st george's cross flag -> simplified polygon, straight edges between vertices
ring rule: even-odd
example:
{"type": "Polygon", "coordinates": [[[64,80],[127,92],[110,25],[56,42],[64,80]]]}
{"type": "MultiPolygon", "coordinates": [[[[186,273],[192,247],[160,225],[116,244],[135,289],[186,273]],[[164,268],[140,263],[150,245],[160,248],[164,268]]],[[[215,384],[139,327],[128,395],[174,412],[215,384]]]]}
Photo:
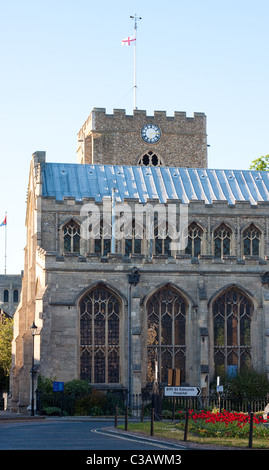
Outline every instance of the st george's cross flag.
{"type": "Polygon", "coordinates": [[[122,46],[127,45],[125,46],[130,46],[131,44],[135,44],[136,39],[135,36],[129,36],[129,37],[122,40],[121,42],[122,46]]]}
{"type": "Polygon", "coordinates": [[[0,225],[0,227],[3,226],[7,225],[7,217],[6,214],[4,220],[0,225]]]}

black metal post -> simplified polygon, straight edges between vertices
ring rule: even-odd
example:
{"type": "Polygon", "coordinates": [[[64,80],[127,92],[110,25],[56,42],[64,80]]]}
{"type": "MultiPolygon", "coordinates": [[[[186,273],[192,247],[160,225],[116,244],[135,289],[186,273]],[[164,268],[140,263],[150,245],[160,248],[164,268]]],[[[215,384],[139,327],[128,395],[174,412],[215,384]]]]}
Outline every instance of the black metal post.
{"type": "Polygon", "coordinates": [[[128,429],[128,406],[126,406],[125,415],[125,431],[129,430],[128,429]]]}
{"type": "Polygon", "coordinates": [[[184,437],[184,441],[187,441],[188,429],[189,412],[190,411],[186,411],[185,424],[184,437]]]}
{"type": "Polygon", "coordinates": [[[31,407],[31,416],[34,416],[34,338],[35,336],[33,334],[32,339],[33,337],[32,346],[32,361],[31,376],[32,384],[31,382],[32,388],[31,407]]]}
{"type": "Polygon", "coordinates": [[[249,437],[249,441],[248,448],[252,448],[253,432],[253,412],[251,412],[250,415],[250,422],[249,437]]]}
{"type": "Polygon", "coordinates": [[[154,434],[154,411],[155,411],[153,407],[151,410],[151,431],[150,433],[152,437],[154,434]]]}
{"type": "Polygon", "coordinates": [[[115,412],[115,416],[114,427],[117,428],[118,418],[118,407],[116,404],[115,412]]]}

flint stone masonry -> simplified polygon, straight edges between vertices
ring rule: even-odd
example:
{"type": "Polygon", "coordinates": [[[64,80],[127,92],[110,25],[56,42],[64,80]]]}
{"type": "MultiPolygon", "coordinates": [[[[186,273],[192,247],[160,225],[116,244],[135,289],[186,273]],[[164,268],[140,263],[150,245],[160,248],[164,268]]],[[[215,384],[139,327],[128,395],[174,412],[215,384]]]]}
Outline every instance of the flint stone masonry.
{"type": "Polygon", "coordinates": [[[105,108],[94,108],[87,120],[78,133],[78,146],[77,153],[78,163],[103,164],[126,164],[137,165],[140,158],[150,150],[163,159],[165,166],[207,168],[207,150],[206,117],[204,113],[195,113],[192,118],[186,116],[186,112],[175,112],[173,117],[167,117],[165,111],[155,111],[153,116],[147,116],[146,111],[134,110],[133,115],[126,115],[125,110],[115,109],[112,115],[106,113],[105,108]],[[159,142],[155,144],[148,144],[143,141],[140,134],[142,126],[148,123],[156,124],[161,128],[162,136],[159,142]]]}

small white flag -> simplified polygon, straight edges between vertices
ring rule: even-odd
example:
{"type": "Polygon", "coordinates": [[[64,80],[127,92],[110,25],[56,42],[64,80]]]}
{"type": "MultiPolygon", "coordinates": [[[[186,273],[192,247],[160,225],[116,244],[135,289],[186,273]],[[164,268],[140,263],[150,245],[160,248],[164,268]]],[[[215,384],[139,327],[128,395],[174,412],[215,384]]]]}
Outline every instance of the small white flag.
{"type": "Polygon", "coordinates": [[[136,39],[135,36],[131,36],[127,38],[126,38],[121,41],[122,46],[127,45],[125,46],[130,46],[130,45],[135,43],[136,39]]]}

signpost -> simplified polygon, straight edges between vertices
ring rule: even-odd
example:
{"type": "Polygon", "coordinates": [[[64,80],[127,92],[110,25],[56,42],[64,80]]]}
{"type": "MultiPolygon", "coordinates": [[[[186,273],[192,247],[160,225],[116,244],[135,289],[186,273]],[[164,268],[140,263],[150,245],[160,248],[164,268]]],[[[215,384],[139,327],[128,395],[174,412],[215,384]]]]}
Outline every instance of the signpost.
{"type": "Polygon", "coordinates": [[[63,408],[64,390],[64,382],[60,382],[54,381],[53,384],[53,392],[61,392],[60,395],[60,404],[61,410],[60,412],[62,417],[63,413],[63,408]]]}
{"type": "Polygon", "coordinates": [[[165,396],[176,397],[197,397],[201,395],[201,389],[198,387],[165,387],[165,396]]]}
{"type": "Polygon", "coordinates": [[[53,392],[63,392],[64,390],[64,382],[58,382],[54,381],[53,384],[53,392]]]}

